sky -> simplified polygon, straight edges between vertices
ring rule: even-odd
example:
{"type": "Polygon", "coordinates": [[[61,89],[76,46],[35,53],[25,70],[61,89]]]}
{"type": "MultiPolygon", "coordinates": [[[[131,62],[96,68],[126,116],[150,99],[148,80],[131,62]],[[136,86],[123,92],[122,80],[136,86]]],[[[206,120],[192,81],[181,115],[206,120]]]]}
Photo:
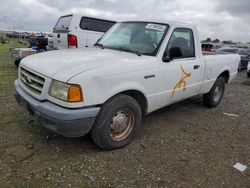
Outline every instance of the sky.
{"type": "Polygon", "coordinates": [[[130,19],[128,20],[147,18],[145,19],[170,20],[185,22],[195,24],[198,26],[199,32],[202,39],[211,38],[213,39],[218,38],[221,40],[229,40],[246,42],[250,42],[250,4],[249,0],[193,0],[8,0],[0,0],[0,28],[5,28],[6,29],[15,27],[16,29],[38,31],[51,31],[60,16],[71,13],[81,13],[86,15],[90,15],[108,19],[123,20],[130,19]]]}

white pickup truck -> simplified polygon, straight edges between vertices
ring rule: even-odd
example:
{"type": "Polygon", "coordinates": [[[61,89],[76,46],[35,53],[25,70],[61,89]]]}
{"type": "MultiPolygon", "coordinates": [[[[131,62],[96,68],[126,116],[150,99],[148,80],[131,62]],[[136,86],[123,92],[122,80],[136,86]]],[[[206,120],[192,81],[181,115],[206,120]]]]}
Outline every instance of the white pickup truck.
{"type": "Polygon", "coordinates": [[[80,137],[90,132],[95,143],[104,150],[110,150],[123,147],[129,144],[140,128],[142,116],[173,103],[198,95],[202,94],[206,106],[215,107],[221,102],[226,84],[231,82],[235,78],[240,60],[240,56],[235,54],[215,55],[203,56],[197,29],[194,25],[167,21],[128,21],[115,24],[101,39],[93,48],[83,49],[73,49],[48,52],[31,56],[22,60],[19,69],[19,79],[15,81],[16,97],[18,103],[22,106],[44,127],[49,130],[67,137],[80,137]]]}

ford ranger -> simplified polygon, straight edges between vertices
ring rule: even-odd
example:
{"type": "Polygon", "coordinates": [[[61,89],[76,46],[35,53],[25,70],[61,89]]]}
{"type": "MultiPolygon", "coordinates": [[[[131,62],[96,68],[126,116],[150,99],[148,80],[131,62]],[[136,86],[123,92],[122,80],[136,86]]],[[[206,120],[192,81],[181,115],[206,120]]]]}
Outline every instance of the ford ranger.
{"type": "Polygon", "coordinates": [[[226,84],[231,82],[237,74],[237,70],[240,59],[238,54],[203,55],[197,29],[195,25],[168,21],[126,21],[115,24],[96,44],[94,48],[80,49],[71,49],[47,52],[26,57],[21,62],[19,69],[19,79],[15,81],[16,98],[18,103],[27,110],[32,117],[42,126],[51,131],[67,137],[81,137],[90,132],[95,143],[103,150],[111,150],[127,146],[138,132],[141,125],[142,116],[166,106],[197,95],[203,95],[204,104],[208,107],[216,107],[222,100],[226,84]]]}

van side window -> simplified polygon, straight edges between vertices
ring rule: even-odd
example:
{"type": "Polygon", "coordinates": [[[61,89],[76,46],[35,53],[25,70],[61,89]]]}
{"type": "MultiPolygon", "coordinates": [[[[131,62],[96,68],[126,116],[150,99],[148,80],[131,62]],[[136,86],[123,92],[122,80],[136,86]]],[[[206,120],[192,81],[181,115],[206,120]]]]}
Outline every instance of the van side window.
{"type": "Polygon", "coordinates": [[[166,51],[166,55],[170,57],[171,58],[175,59],[188,58],[195,57],[195,49],[193,32],[191,29],[183,28],[178,28],[174,30],[168,44],[166,51]]]}
{"type": "Polygon", "coordinates": [[[111,28],[115,23],[115,22],[105,20],[89,18],[87,17],[82,17],[80,24],[80,28],[84,30],[88,30],[100,32],[105,32],[111,28]]]}

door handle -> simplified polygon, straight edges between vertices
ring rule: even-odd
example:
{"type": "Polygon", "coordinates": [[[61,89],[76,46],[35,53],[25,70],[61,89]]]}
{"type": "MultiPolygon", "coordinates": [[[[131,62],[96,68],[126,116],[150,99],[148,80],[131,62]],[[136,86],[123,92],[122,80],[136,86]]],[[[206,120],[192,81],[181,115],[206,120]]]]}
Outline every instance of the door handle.
{"type": "Polygon", "coordinates": [[[155,75],[147,75],[143,77],[145,78],[143,79],[145,79],[155,78],[155,75]]]}
{"type": "Polygon", "coordinates": [[[195,70],[200,68],[200,65],[194,65],[194,68],[195,70]]]}

